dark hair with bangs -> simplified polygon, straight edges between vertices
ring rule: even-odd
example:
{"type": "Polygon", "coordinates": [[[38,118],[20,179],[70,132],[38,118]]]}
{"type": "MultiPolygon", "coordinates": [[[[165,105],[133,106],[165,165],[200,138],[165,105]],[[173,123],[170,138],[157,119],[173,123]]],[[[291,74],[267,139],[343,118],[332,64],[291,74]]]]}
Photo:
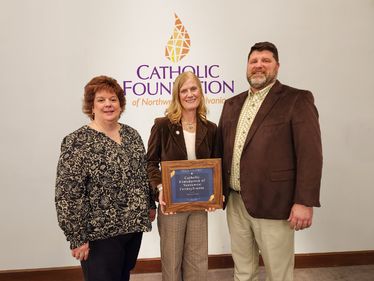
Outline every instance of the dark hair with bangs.
{"type": "Polygon", "coordinates": [[[120,86],[115,79],[107,76],[102,75],[93,78],[88,82],[84,89],[83,107],[82,108],[83,113],[87,115],[92,121],[94,118],[92,110],[93,110],[94,99],[97,92],[104,90],[115,93],[119,100],[120,105],[121,109],[121,115],[125,108],[126,102],[123,89],[120,86]]]}

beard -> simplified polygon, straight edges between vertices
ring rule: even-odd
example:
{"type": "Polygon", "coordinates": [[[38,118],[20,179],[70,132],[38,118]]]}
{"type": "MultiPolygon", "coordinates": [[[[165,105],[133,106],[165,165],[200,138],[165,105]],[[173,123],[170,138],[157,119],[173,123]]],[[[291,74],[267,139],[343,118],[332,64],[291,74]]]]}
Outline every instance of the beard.
{"type": "Polygon", "coordinates": [[[276,77],[276,73],[271,74],[267,75],[264,73],[258,73],[254,74],[249,74],[247,75],[247,79],[251,87],[255,89],[260,90],[264,88],[275,81],[276,77]]]}

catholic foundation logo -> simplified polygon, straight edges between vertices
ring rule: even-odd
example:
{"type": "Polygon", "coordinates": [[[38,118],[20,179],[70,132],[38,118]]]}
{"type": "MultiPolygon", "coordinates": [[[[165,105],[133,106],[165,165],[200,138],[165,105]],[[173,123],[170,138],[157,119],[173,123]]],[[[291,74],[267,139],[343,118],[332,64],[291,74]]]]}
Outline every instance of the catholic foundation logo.
{"type": "Polygon", "coordinates": [[[191,41],[190,36],[180,18],[174,13],[175,19],[174,28],[170,37],[166,44],[165,51],[165,58],[170,61],[173,65],[156,65],[152,66],[148,64],[140,64],[135,71],[136,75],[136,79],[123,81],[124,93],[126,97],[131,97],[131,105],[135,107],[148,106],[162,106],[166,107],[170,104],[172,91],[173,82],[178,75],[186,71],[192,71],[200,79],[205,97],[206,103],[209,105],[223,104],[225,100],[234,94],[234,80],[229,81],[225,80],[220,77],[220,64],[215,64],[209,65],[205,64],[187,65],[180,65],[181,60],[190,53],[191,45],[191,41]]]}
{"type": "Polygon", "coordinates": [[[190,50],[191,42],[190,37],[186,29],[177,15],[175,13],[175,24],[172,36],[170,38],[165,49],[165,57],[174,63],[179,61],[188,54],[190,50]]]}

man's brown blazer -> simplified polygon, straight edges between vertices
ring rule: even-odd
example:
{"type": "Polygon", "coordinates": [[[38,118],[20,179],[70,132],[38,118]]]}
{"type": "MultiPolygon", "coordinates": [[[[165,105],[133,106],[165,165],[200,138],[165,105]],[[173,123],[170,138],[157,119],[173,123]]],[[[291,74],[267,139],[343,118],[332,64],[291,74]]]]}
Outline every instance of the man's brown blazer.
{"type": "MultiPolygon", "coordinates": [[[[296,203],[308,206],[320,206],[319,198],[322,167],[322,155],[321,136],[318,119],[318,114],[312,93],[308,91],[295,89],[276,81],[263,102],[249,130],[242,153],[240,163],[240,179],[241,195],[247,210],[250,215],[257,218],[276,219],[288,219],[292,205],[296,203]]],[[[230,174],[237,123],[244,102],[248,95],[248,90],[225,101],[217,132],[217,145],[223,159],[223,181],[225,197],[229,200],[230,184],[230,174]]]]}

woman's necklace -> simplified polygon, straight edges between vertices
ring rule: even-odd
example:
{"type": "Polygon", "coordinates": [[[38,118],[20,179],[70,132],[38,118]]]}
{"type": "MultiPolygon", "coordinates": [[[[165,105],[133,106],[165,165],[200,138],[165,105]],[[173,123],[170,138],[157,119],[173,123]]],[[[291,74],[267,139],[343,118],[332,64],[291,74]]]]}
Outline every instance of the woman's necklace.
{"type": "Polygon", "coordinates": [[[195,128],[195,126],[196,122],[188,122],[182,121],[182,124],[184,124],[186,129],[189,131],[193,131],[195,128]]]}

